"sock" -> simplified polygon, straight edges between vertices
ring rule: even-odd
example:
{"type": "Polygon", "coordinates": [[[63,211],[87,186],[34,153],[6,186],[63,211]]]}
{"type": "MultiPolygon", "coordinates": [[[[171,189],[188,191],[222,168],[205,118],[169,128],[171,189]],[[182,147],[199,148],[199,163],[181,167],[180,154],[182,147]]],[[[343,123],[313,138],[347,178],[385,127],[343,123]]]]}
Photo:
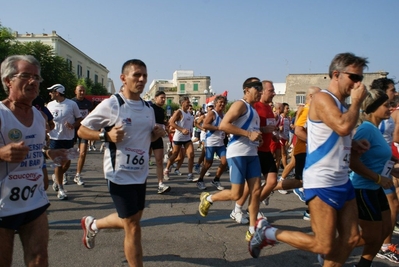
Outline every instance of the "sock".
{"type": "Polygon", "coordinates": [[[220,177],[218,177],[214,176],[216,177],[212,180],[215,182],[219,182],[220,181],[220,177]]]}
{"type": "Polygon", "coordinates": [[[366,259],[362,257],[361,256],[359,263],[355,266],[360,267],[370,267],[372,263],[372,261],[366,259]]]}
{"type": "Polygon", "coordinates": [[[96,225],[96,220],[93,220],[93,222],[90,227],[91,229],[92,230],[96,232],[99,230],[96,225]]]}
{"type": "Polygon", "coordinates": [[[242,213],[242,206],[241,206],[236,203],[235,206],[234,212],[237,213],[242,213]]]}
{"type": "Polygon", "coordinates": [[[249,230],[250,234],[254,234],[255,230],[253,229],[256,227],[252,226],[249,226],[249,230]]]}
{"type": "Polygon", "coordinates": [[[386,251],[388,250],[388,248],[391,244],[390,243],[386,243],[385,245],[385,243],[381,246],[381,250],[386,251]]]}
{"type": "Polygon", "coordinates": [[[212,195],[208,195],[210,196],[207,196],[206,200],[211,203],[213,203],[212,199],[212,195]]]}
{"type": "Polygon", "coordinates": [[[276,238],[276,234],[275,234],[277,230],[277,228],[271,227],[269,228],[267,228],[265,232],[265,234],[266,238],[272,240],[277,241],[276,238]]]}

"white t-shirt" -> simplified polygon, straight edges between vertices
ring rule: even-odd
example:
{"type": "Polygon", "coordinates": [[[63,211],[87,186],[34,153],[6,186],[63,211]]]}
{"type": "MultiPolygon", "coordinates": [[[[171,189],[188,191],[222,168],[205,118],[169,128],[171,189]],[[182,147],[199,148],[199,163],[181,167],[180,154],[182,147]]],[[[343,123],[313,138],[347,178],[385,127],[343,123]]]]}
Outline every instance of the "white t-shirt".
{"type": "Polygon", "coordinates": [[[126,134],[123,141],[116,143],[108,142],[108,146],[104,154],[104,163],[103,163],[105,178],[116,184],[145,184],[148,174],[149,151],[151,140],[151,133],[155,125],[155,117],[153,109],[142,100],[136,101],[125,99],[123,94],[119,94],[125,102],[121,107],[116,97],[112,96],[108,99],[103,100],[80,124],[93,130],[97,130],[115,125],[122,125],[126,134]]]}
{"type": "Polygon", "coordinates": [[[65,98],[65,100],[61,102],[54,100],[48,103],[47,107],[53,116],[54,117],[53,122],[54,120],[55,128],[49,132],[50,139],[57,140],[73,140],[75,133],[75,129],[70,129],[65,126],[65,123],[74,124],[76,119],[81,118],[80,110],[76,102],[69,99],[65,98]]]}

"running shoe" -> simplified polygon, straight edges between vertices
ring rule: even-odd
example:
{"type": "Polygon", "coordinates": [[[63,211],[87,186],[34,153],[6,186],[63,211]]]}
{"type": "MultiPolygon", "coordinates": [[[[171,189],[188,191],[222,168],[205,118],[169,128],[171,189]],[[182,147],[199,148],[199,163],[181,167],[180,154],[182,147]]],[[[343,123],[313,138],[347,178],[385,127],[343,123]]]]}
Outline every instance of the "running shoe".
{"type": "Polygon", "coordinates": [[[275,242],[274,240],[267,239],[265,233],[266,229],[271,228],[270,224],[265,219],[261,218],[262,219],[258,219],[255,225],[255,232],[249,242],[248,246],[250,255],[254,258],[258,258],[260,254],[262,248],[268,245],[274,246],[275,242]]]}
{"type": "Polygon", "coordinates": [[[220,191],[224,190],[224,188],[221,184],[220,181],[216,181],[215,180],[211,181],[211,184],[214,186],[220,191]]]}
{"type": "Polygon", "coordinates": [[[177,169],[175,169],[174,174],[181,176],[183,174],[177,169]]]}
{"type": "Polygon", "coordinates": [[[190,173],[187,175],[187,179],[185,179],[189,182],[193,182],[194,177],[192,173],[190,173]]]}
{"type": "Polygon", "coordinates": [[[190,181],[193,182],[198,182],[199,180],[199,176],[195,176],[197,177],[192,177],[194,178],[190,181]]]}
{"type": "Polygon", "coordinates": [[[199,181],[198,183],[197,181],[197,188],[200,190],[204,190],[208,188],[206,187],[204,182],[199,181]]]}
{"type": "Polygon", "coordinates": [[[267,198],[263,200],[262,203],[267,206],[269,205],[271,196],[272,196],[274,192],[272,191],[269,196],[265,197],[267,198]]]}
{"type": "MultiPolygon", "coordinates": [[[[235,212],[235,210],[233,210],[230,215],[230,218],[236,221],[237,223],[242,224],[248,224],[249,222],[249,220],[242,211],[238,212],[235,212]]],[[[249,241],[248,239],[247,241],[249,241]]]]}
{"type": "Polygon", "coordinates": [[[207,177],[208,177],[212,174],[210,172],[206,172],[205,175],[207,177]]]}
{"type": "Polygon", "coordinates": [[[376,257],[382,259],[386,259],[390,261],[390,262],[399,263],[399,261],[398,254],[395,253],[389,250],[384,251],[380,249],[378,253],[377,252],[376,257]]]}
{"type": "Polygon", "coordinates": [[[305,195],[303,191],[299,191],[301,190],[298,188],[296,188],[292,191],[294,191],[295,195],[297,195],[300,200],[300,201],[305,202],[306,202],[305,195]]]}
{"type": "Polygon", "coordinates": [[[200,164],[195,164],[194,169],[197,174],[200,174],[201,167],[200,164]]]}
{"type": "Polygon", "coordinates": [[[199,212],[201,216],[206,217],[208,213],[209,209],[212,204],[213,203],[209,202],[206,198],[211,194],[207,192],[202,192],[204,193],[201,193],[200,197],[199,212]]]}
{"type": "Polygon", "coordinates": [[[398,234],[399,234],[399,225],[397,222],[394,227],[393,233],[398,234]]]}
{"type": "Polygon", "coordinates": [[[59,188],[58,193],[57,195],[58,199],[63,200],[67,200],[68,198],[68,196],[66,194],[64,189],[59,188]]]}
{"type": "Polygon", "coordinates": [[[310,214],[308,210],[305,210],[303,216],[303,220],[310,221],[311,219],[311,218],[310,214]]]}
{"type": "Polygon", "coordinates": [[[171,187],[164,184],[160,184],[158,187],[158,191],[157,192],[158,194],[162,194],[170,191],[171,189],[171,187]]]}
{"type": "Polygon", "coordinates": [[[82,185],[86,184],[82,181],[80,174],[76,174],[74,178],[74,182],[81,186],[82,185]]]}
{"type": "MultiPolygon", "coordinates": [[[[281,189],[283,190],[279,190],[277,191],[281,194],[286,194],[289,192],[287,190],[281,189]]],[[[280,176],[279,176],[277,181],[279,182],[285,180],[280,176]]]]}
{"type": "Polygon", "coordinates": [[[63,175],[63,185],[67,185],[68,183],[68,176],[65,172],[63,175]]]}
{"type": "Polygon", "coordinates": [[[86,216],[81,219],[81,226],[84,232],[83,235],[82,241],[83,243],[86,248],[90,249],[94,248],[95,244],[95,237],[98,231],[95,231],[91,229],[91,226],[95,218],[91,216],[86,216]]]}
{"type": "Polygon", "coordinates": [[[55,192],[57,192],[59,189],[59,187],[56,181],[56,179],[55,174],[52,174],[52,178],[53,182],[52,187],[55,192]]]}
{"type": "Polygon", "coordinates": [[[167,181],[170,179],[169,175],[169,171],[166,167],[163,172],[163,179],[167,181]]]}

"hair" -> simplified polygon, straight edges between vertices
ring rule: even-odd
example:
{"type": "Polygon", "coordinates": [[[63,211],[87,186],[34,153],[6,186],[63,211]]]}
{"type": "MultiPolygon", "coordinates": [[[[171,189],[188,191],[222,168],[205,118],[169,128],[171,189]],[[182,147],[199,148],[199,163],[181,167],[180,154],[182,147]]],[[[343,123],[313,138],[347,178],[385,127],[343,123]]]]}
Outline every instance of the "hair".
{"type": "Polygon", "coordinates": [[[187,96],[181,96],[179,99],[179,103],[180,105],[185,101],[189,100],[189,97],[187,96]]]}
{"type": "Polygon", "coordinates": [[[243,85],[243,89],[247,88],[248,87],[247,85],[252,83],[255,82],[257,82],[252,80],[257,80],[259,83],[260,81],[260,79],[256,77],[249,77],[251,78],[247,78],[244,82],[243,85]]]}
{"type": "Polygon", "coordinates": [[[383,90],[375,89],[369,89],[368,94],[362,103],[361,107],[361,111],[362,111],[359,117],[359,120],[358,125],[360,125],[364,120],[368,118],[369,114],[373,112],[377,109],[388,100],[388,96],[386,94],[383,90]],[[372,108],[374,109],[366,114],[366,110],[372,108]],[[382,100],[384,99],[386,100],[382,102],[379,100],[382,100]]]}
{"type": "Polygon", "coordinates": [[[166,95],[164,91],[158,91],[155,93],[155,97],[157,97],[161,95],[166,95]]]}
{"type": "Polygon", "coordinates": [[[361,67],[365,68],[369,62],[368,62],[367,58],[359,57],[356,56],[352,53],[340,53],[335,56],[330,65],[329,70],[329,77],[332,78],[332,72],[336,70],[342,72],[340,71],[345,71],[348,66],[353,65],[356,67],[361,67]]]}
{"type": "Polygon", "coordinates": [[[373,80],[370,86],[370,89],[378,89],[382,90],[386,92],[388,88],[389,85],[391,84],[395,85],[395,83],[393,79],[391,79],[384,77],[385,78],[381,78],[373,80]]]}
{"type": "Polygon", "coordinates": [[[14,55],[7,57],[1,64],[1,79],[3,87],[7,95],[9,95],[9,89],[7,86],[6,82],[6,78],[10,78],[18,72],[17,63],[20,61],[25,61],[35,66],[39,69],[39,74],[40,76],[41,67],[39,62],[36,58],[31,55],[14,55]]]}
{"type": "Polygon", "coordinates": [[[132,65],[141,66],[147,68],[144,62],[138,59],[132,59],[127,61],[123,64],[122,68],[121,73],[124,73],[128,67],[130,67],[132,65]]]}
{"type": "Polygon", "coordinates": [[[289,104],[285,102],[282,103],[282,104],[284,108],[287,106],[289,106],[289,104]]]}
{"type": "Polygon", "coordinates": [[[227,97],[226,97],[222,95],[217,95],[214,100],[215,106],[216,104],[219,100],[223,100],[223,101],[227,102],[227,97]]]}

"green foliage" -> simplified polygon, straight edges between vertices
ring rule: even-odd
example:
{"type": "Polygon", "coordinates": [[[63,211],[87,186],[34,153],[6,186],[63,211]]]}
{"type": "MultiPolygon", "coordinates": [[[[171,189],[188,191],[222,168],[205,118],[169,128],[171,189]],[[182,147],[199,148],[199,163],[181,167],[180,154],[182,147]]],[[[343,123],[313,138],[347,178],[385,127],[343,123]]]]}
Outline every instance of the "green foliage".
{"type": "Polygon", "coordinates": [[[109,93],[106,87],[99,83],[94,83],[91,79],[87,78],[82,78],[78,80],[77,84],[79,85],[83,85],[86,89],[86,94],[89,95],[109,95],[109,93]]]}
{"type": "Polygon", "coordinates": [[[231,106],[235,101],[230,101],[226,104],[225,109],[225,111],[223,112],[227,113],[227,112],[231,106]]]}

